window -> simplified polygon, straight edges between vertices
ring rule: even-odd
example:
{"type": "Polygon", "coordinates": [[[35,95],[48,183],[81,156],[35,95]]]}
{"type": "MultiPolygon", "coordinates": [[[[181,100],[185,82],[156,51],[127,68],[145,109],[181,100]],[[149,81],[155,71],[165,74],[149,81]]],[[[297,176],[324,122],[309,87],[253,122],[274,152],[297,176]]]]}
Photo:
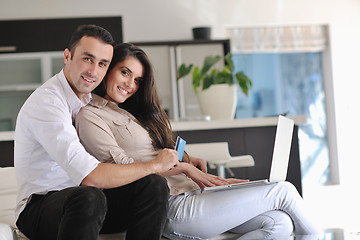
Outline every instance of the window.
{"type": "Polygon", "coordinates": [[[247,98],[239,89],[236,118],[244,118],[274,116],[281,114],[285,114],[289,116],[302,115],[307,116],[307,123],[299,126],[299,138],[302,179],[304,185],[317,182],[323,184],[337,183],[338,179],[336,150],[334,151],[336,140],[333,136],[334,128],[332,124],[333,110],[329,103],[333,97],[331,90],[331,79],[326,79],[329,75],[329,59],[327,39],[327,26],[300,26],[292,27],[243,28],[233,28],[229,29],[232,47],[233,59],[236,71],[243,71],[253,80],[253,87],[247,98]]]}

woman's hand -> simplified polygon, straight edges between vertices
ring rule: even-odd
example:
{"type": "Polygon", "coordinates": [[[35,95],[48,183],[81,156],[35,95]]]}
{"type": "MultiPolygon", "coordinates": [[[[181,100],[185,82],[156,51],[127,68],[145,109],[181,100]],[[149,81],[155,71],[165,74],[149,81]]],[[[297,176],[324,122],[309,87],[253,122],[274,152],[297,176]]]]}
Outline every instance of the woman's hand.
{"type": "Polygon", "coordinates": [[[206,187],[210,187],[214,186],[230,184],[243,182],[247,182],[249,180],[237,179],[233,178],[225,179],[219,177],[215,175],[209,174],[207,173],[206,162],[202,159],[193,157],[189,157],[190,159],[190,163],[180,162],[168,171],[160,172],[159,174],[164,177],[169,176],[175,175],[183,173],[188,177],[192,179],[202,190],[206,187]]]}
{"type": "Polygon", "coordinates": [[[206,161],[200,158],[196,158],[196,157],[189,156],[190,161],[189,163],[195,167],[199,168],[202,172],[207,173],[207,165],[206,161]]]}
{"type": "MultiPolygon", "coordinates": [[[[184,163],[183,163],[181,167],[182,168],[184,169],[184,173],[196,183],[198,184],[202,191],[205,187],[209,187],[216,186],[230,184],[235,183],[246,182],[249,180],[238,179],[232,178],[228,179],[224,179],[214,175],[206,173],[200,170],[192,165],[184,163]]],[[[177,166],[175,168],[179,167],[181,166],[177,166]]]]}

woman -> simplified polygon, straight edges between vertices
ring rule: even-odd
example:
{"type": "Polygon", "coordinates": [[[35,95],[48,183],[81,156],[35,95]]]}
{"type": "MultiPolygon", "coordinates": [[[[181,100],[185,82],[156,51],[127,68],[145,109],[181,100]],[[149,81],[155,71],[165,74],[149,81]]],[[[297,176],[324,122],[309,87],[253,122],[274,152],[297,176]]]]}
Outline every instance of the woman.
{"type": "MultiPolygon", "coordinates": [[[[244,181],[235,179],[223,179],[206,173],[206,163],[201,159],[185,155],[183,161],[168,172],[160,173],[167,179],[170,191],[168,220],[163,235],[172,239],[182,238],[201,239],[210,238],[226,231],[230,231],[243,234],[241,239],[270,238],[281,236],[288,236],[293,232],[297,234],[313,234],[318,232],[306,217],[302,200],[295,188],[288,182],[272,184],[219,192],[203,193],[199,190],[207,186],[212,186],[244,181]]],[[[124,43],[117,45],[114,49],[113,59],[104,80],[94,91],[93,98],[89,105],[82,109],[77,116],[76,121],[77,130],[81,140],[86,149],[101,161],[121,164],[125,164],[137,161],[148,161],[154,158],[164,148],[174,149],[173,135],[168,117],[161,107],[156,89],[152,66],[146,55],[142,50],[131,44],[124,43]]]]}

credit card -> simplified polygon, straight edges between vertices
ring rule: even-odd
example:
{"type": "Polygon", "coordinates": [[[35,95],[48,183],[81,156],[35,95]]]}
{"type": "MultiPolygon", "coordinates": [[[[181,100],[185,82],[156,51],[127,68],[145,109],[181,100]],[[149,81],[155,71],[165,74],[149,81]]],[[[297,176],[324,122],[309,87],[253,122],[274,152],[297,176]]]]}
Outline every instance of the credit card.
{"type": "Polygon", "coordinates": [[[186,141],[180,137],[178,136],[176,140],[175,149],[177,152],[178,153],[178,157],[179,161],[182,161],[183,154],[185,149],[186,141]]]}

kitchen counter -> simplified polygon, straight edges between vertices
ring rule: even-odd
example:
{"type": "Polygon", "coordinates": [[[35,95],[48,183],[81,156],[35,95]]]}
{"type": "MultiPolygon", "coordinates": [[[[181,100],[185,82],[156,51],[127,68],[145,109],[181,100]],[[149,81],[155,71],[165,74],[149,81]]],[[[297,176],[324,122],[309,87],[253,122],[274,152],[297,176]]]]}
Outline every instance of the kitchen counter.
{"type": "MultiPolygon", "coordinates": [[[[258,118],[249,118],[229,120],[224,120],[202,121],[171,121],[171,126],[172,124],[173,131],[182,131],[203,130],[220,129],[241,128],[256,127],[277,126],[277,117],[260,117],[258,118]]],[[[0,141],[14,141],[14,131],[4,131],[0,133],[0,141]]],[[[305,124],[307,120],[306,116],[294,116],[289,118],[293,119],[296,125],[305,124]]]]}
{"type": "MultiPolygon", "coordinates": [[[[171,124],[174,131],[184,131],[201,130],[222,129],[239,128],[260,127],[275,126],[277,125],[278,117],[261,117],[257,118],[249,118],[229,120],[224,120],[202,121],[172,121],[171,124]]],[[[294,119],[295,125],[299,125],[304,124],[308,121],[306,116],[292,116],[288,118],[294,119]]]]}
{"type": "MultiPolygon", "coordinates": [[[[228,120],[208,121],[187,121],[171,122],[172,127],[174,132],[184,138],[189,144],[193,143],[210,142],[228,142],[229,147],[229,151],[232,156],[246,155],[247,154],[252,155],[255,160],[255,166],[247,168],[236,168],[232,169],[236,177],[256,180],[268,178],[270,169],[271,159],[274,143],[277,121],[278,117],[263,117],[259,118],[255,118],[228,120]]],[[[293,183],[298,190],[300,194],[302,193],[300,164],[297,126],[307,122],[306,116],[295,116],[290,118],[294,120],[295,124],[295,130],[293,135],[287,180],[293,183]]],[[[4,166],[9,166],[6,164],[13,164],[14,152],[14,130],[0,133],[0,152],[2,155],[2,160],[0,164],[4,164],[4,166]]],[[[208,169],[210,172],[215,170],[208,169]]]]}
{"type": "Polygon", "coordinates": [[[14,139],[14,131],[4,131],[0,132],[0,141],[13,141],[14,139]]]}

